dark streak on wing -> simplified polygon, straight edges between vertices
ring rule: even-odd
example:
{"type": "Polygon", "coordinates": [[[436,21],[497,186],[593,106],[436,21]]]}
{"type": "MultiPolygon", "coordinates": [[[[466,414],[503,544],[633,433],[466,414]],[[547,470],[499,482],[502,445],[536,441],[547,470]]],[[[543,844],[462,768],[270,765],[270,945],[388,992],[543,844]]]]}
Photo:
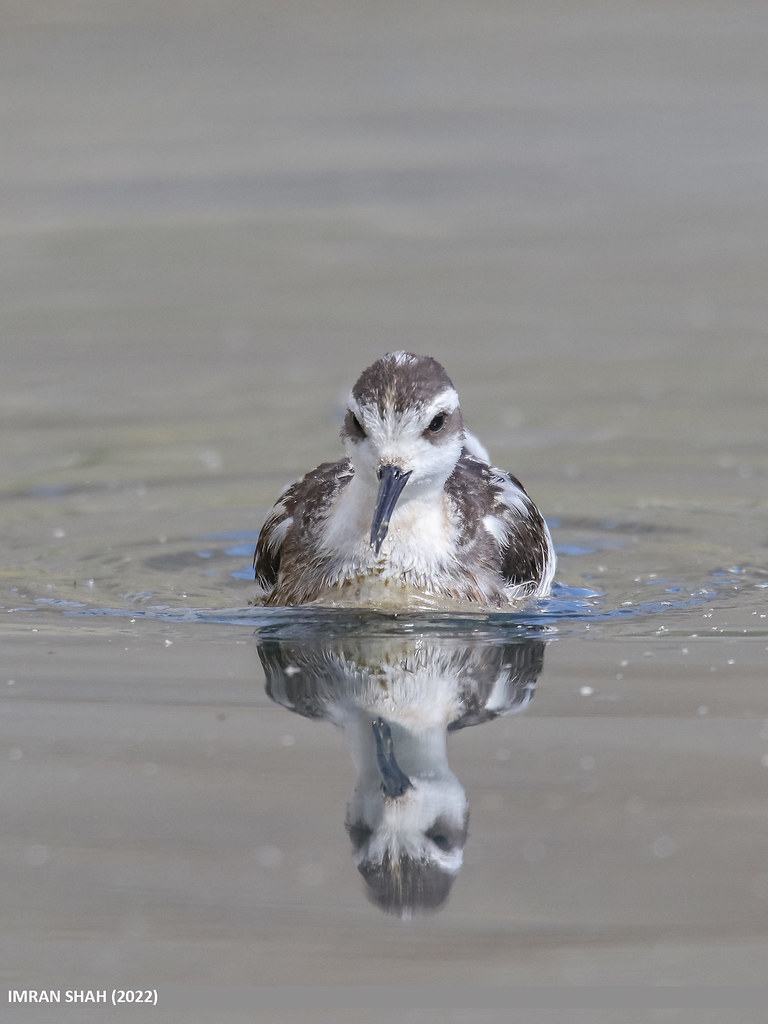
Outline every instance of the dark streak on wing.
{"type": "Polygon", "coordinates": [[[536,585],[544,573],[547,561],[548,543],[544,520],[535,505],[528,497],[522,486],[517,484],[527,500],[528,514],[524,517],[512,508],[504,518],[509,526],[508,543],[505,551],[502,572],[509,585],[534,581],[536,585]]]}
{"type": "Polygon", "coordinates": [[[279,581],[281,567],[296,560],[296,538],[304,538],[304,562],[314,553],[307,551],[307,540],[317,535],[312,525],[325,513],[335,493],[349,482],[352,472],[349,460],[345,459],[339,462],[322,464],[297,481],[284,492],[267,518],[260,532],[253,559],[256,581],[265,589],[273,589],[279,581]],[[278,545],[271,544],[275,530],[288,518],[292,518],[293,522],[278,545]]]}
{"type": "Polygon", "coordinates": [[[548,547],[545,524],[538,510],[516,478],[492,467],[470,455],[465,451],[445,487],[464,526],[462,531],[467,539],[462,560],[467,565],[476,565],[499,574],[504,585],[531,584],[532,592],[545,570],[548,547]],[[487,514],[500,520],[507,532],[506,543],[500,544],[485,528],[482,521],[487,514]],[[511,483],[517,489],[526,507],[525,514],[504,500],[504,487],[511,483]],[[484,495],[486,500],[478,509],[478,501],[484,495]]]}

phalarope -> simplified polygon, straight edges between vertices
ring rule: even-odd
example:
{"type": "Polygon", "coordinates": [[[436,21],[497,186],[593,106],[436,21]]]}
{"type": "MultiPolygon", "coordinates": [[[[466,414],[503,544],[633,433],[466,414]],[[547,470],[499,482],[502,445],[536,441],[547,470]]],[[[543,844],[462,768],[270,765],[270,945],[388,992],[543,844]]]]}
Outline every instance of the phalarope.
{"type": "Polygon", "coordinates": [[[509,607],[548,594],[555,570],[555,556],[550,533],[540,512],[515,477],[493,466],[483,446],[464,428],[457,392],[443,367],[434,358],[397,351],[386,355],[365,369],[351,391],[341,435],[347,454],[340,462],[322,464],[286,489],[268,516],[260,533],[254,557],[255,576],[262,592],[256,603],[271,605],[309,604],[400,608],[509,607]]]}

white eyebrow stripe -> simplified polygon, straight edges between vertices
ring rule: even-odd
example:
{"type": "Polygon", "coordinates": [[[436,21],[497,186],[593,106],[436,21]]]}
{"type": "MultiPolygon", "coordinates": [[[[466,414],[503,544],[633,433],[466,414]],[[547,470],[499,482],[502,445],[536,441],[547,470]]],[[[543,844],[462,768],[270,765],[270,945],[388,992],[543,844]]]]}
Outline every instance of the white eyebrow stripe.
{"type": "Polygon", "coordinates": [[[444,411],[448,413],[452,412],[459,407],[459,396],[455,389],[451,387],[438,394],[429,404],[426,409],[431,412],[444,411]]]}

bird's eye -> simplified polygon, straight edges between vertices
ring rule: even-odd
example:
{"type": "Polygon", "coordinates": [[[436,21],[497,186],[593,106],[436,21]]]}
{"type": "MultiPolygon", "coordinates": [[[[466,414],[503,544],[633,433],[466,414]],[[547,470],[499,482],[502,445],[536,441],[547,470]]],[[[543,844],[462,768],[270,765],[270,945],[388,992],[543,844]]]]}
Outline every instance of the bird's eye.
{"type": "Polygon", "coordinates": [[[347,430],[350,436],[357,439],[362,439],[366,437],[366,433],[365,430],[356,416],[351,410],[349,410],[346,417],[346,422],[347,430]]]}
{"type": "Polygon", "coordinates": [[[428,431],[434,434],[439,432],[445,424],[446,418],[446,413],[437,413],[428,425],[428,431]]]}
{"type": "Polygon", "coordinates": [[[435,846],[443,852],[447,853],[452,851],[454,844],[450,838],[438,829],[433,829],[426,833],[427,836],[435,846]]]}
{"type": "Polygon", "coordinates": [[[362,821],[357,821],[345,826],[353,846],[357,850],[361,850],[373,834],[369,826],[362,821]]]}

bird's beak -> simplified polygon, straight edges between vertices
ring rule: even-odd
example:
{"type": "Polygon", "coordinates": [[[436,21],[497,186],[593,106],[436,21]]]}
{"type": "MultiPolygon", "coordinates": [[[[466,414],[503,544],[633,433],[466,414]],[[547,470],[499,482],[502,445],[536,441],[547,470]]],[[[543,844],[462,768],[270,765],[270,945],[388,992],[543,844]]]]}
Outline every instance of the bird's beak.
{"type": "Polygon", "coordinates": [[[402,471],[398,466],[387,464],[380,467],[377,474],[380,482],[371,530],[370,542],[377,555],[386,536],[390,525],[390,518],[396,503],[411,473],[402,471]]]}
{"type": "Polygon", "coordinates": [[[413,788],[412,782],[399,767],[395,758],[390,727],[386,721],[380,717],[373,720],[372,727],[376,744],[377,761],[382,780],[381,788],[385,796],[390,799],[396,799],[402,797],[408,789],[413,788]]]}

